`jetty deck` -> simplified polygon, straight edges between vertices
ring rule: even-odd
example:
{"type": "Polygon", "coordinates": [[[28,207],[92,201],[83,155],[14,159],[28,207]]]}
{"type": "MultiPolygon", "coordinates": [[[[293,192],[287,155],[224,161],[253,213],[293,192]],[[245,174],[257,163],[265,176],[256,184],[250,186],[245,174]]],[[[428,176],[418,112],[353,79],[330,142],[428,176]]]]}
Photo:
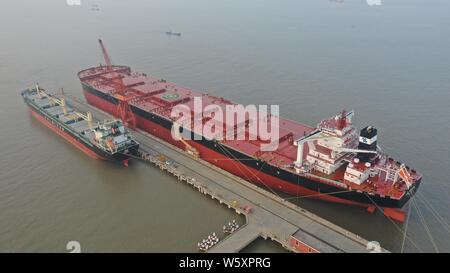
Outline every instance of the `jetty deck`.
{"type": "MultiPolygon", "coordinates": [[[[201,159],[196,160],[182,150],[159,139],[141,130],[131,130],[136,139],[141,145],[143,161],[156,166],[174,176],[179,180],[189,184],[201,193],[214,199],[246,217],[246,224],[222,240],[216,245],[209,249],[208,252],[238,252],[259,237],[274,240],[290,251],[299,252],[370,252],[367,248],[369,241],[322,218],[282,198],[276,194],[261,188],[245,180],[231,174],[201,159]],[[168,164],[158,159],[158,155],[162,155],[174,163],[168,164]]],[[[97,119],[111,118],[111,116],[87,104],[75,97],[70,96],[72,102],[79,110],[92,112],[97,119]]],[[[382,248],[381,252],[388,252],[382,248]]]]}

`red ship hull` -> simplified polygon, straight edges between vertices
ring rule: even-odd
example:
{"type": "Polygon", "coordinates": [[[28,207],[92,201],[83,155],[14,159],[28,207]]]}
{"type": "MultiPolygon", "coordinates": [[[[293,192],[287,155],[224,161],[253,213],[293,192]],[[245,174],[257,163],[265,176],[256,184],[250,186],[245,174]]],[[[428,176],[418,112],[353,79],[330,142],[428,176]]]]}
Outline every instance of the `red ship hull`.
{"type": "Polygon", "coordinates": [[[29,111],[32,116],[37,120],[46,126],[54,132],[66,140],[74,146],[92,158],[100,160],[107,160],[106,158],[102,157],[96,153],[91,150],[87,148],[75,138],[66,132],[57,127],[57,126],[46,119],[39,114],[34,111],[30,108],[29,107],[29,111]]]}
{"type": "MultiPolygon", "coordinates": [[[[95,143],[94,133],[101,125],[94,127],[83,118],[79,116],[83,114],[81,114],[71,107],[70,104],[64,104],[64,100],[58,100],[58,98],[48,94],[36,85],[36,89],[28,89],[21,92],[23,98],[28,107],[29,112],[31,116],[87,155],[92,158],[100,160],[104,160],[117,162],[121,162],[126,166],[130,158],[130,154],[136,153],[139,146],[139,144],[128,137],[128,146],[121,146],[122,149],[111,152],[104,149],[95,143]]],[[[116,143],[124,143],[117,141],[116,143]]]]}
{"type": "MultiPolygon", "coordinates": [[[[275,189],[294,196],[308,196],[306,197],[332,202],[365,207],[372,213],[374,205],[370,204],[357,202],[341,198],[328,194],[320,194],[319,192],[308,189],[299,185],[295,185],[279,178],[258,171],[245,165],[238,161],[230,158],[205,147],[192,140],[188,142],[199,151],[202,159],[218,167],[244,179],[259,185],[264,188],[275,189]]],[[[136,126],[145,131],[183,150],[184,146],[180,141],[172,139],[171,131],[136,114],[136,126]]],[[[103,99],[92,94],[87,90],[83,90],[86,99],[88,103],[106,112],[115,116],[117,115],[117,105],[103,99]]],[[[403,210],[394,208],[381,208],[384,214],[402,223],[405,219],[405,214],[403,210]]]]}
{"type": "MultiPolygon", "coordinates": [[[[263,142],[260,138],[255,141],[237,139],[233,140],[216,138],[214,134],[190,128],[182,128],[192,137],[183,142],[174,139],[171,132],[174,122],[171,111],[178,105],[183,105],[195,113],[196,99],[202,100],[198,105],[208,106],[215,105],[222,109],[234,103],[225,99],[189,89],[156,77],[133,71],[127,66],[112,65],[101,40],[100,42],[106,65],[81,70],[78,75],[82,84],[84,95],[88,103],[123,120],[130,127],[136,126],[168,143],[176,146],[222,169],[260,186],[265,189],[281,191],[296,196],[305,196],[322,200],[365,207],[372,213],[377,207],[396,220],[403,221],[405,213],[402,209],[417,190],[422,176],[414,170],[415,182],[406,188],[406,184],[394,189],[394,180],[387,177],[387,172],[392,173],[390,167],[383,167],[384,181],[377,175],[375,186],[372,180],[358,181],[364,177],[358,167],[343,162],[351,159],[338,158],[339,162],[324,150],[320,151],[320,145],[313,153],[322,153],[329,160],[321,158],[322,166],[315,160],[316,169],[306,172],[296,166],[301,166],[302,156],[298,156],[301,148],[295,144],[306,136],[315,132],[316,128],[293,121],[280,118],[278,141],[279,147],[274,151],[267,152],[262,148],[263,142]],[[324,171],[319,168],[329,168],[324,171]],[[346,169],[350,169],[348,175],[346,169]]],[[[347,118],[344,112],[338,120],[345,122],[334,125],[336,119],[329,119],[323,126],[338,126],[342,131],[347,123],[347,118]]],[[[346,141],[358,141],[358,137],[353,134],[354,127],[346,126],[346,141]]],[[[255,119],[245,118],[239,125],[247,126],[255,119]]],[[[223,127],[229,126],[237,128],[237,124],[222,122],[223,127]]],[[[204,122],[209,118],[202,115],[200,120],[204,122]]],[[[319,156],[312,153],[313,158],[307,159],[311,161],[319,156]]],[[[350,148],[354,148],[353,143],[345,143],[350,148]]],[[[364,166],[364,173],[371,166],[364,166]]],[[[372,142],[377,136],[368,138],[372,142]]],[[[369,142],[370,149],[374,150],[369,142]]]]}

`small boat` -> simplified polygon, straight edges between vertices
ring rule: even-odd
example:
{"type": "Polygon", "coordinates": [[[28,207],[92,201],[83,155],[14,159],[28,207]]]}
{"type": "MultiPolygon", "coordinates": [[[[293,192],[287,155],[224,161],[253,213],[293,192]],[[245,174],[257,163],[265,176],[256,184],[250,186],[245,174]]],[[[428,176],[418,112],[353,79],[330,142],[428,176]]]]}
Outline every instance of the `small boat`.
{"type": "Polygon", "coordinates": [[[177,36],[181,36],[181,33],[177,32],[167,31],[166,34],[169,35],[177,36]]]}

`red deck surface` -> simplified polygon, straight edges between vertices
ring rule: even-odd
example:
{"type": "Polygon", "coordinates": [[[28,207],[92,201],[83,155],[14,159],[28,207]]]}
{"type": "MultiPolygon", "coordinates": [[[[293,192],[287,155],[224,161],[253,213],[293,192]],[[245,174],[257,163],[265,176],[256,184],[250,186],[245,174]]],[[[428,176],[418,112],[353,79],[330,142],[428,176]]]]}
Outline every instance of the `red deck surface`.
{"type": "MultiPolygon", "coordinates": [[[[107,71],[107,67],[97,67],[84,70],[78,74],[81,80],[100,91],[111,94],[117,87],[112,79],[120,75],[126,87],[126,97],[130,104],[141,109],[170,119],[171,110],[175,105],[183,104],[194,110],[194,97],[202,97],[203,107],[213,104],[225,109],[225,105],[236,104],[226,99],[198,92],[161,79],[133,72],[127,66],[112,66],[113,71],[107,71]]],[[[261,159],[268,164],[282,168],[296,161],[297,147],[293,145],[293,141],[313,131],[316,128],[279,117],[279,136],[281,140],[276,150],[269,152],[261,152],[261,141],[255,140],[223,140],[223,144],[250,156],[261,159]]],[[[318,176],[347,184],[353,189],[372,194],[377,193],[383,196],[390,196],[394,198],[400,198],[405,189],[404,185],[394,185],[384,182],[384,177],[375,176],[359,185],[343,181],[346,163],[333,174],[328,176],[318,172],[312,172],[318,176]]],[[[421,176],[418,172],[412,175],[418,180],[421,176]]],[[[309,148],[305,147],[304,151],[305,155],[309,148]]],[[[323,183],[331,183],[325,179],[323,183]]],[[[294,171],[290,167],[288,171],[294,171]]],[[[210,135],[205,137],[214,137],[210,135]]]]}
{"type": "MultiPolygon", "coordinates": [[[[107,72],[106,67],[83,70],[80,75],[83,81],[93,86],[98,90],[107,93],[111,93],[115,88],[112,78],[121,75],[124,83],[127,87],[127,96],[130,100],[130,104],[145,111],[155,113],[170,119],[170,115],[172,108],[176,105],[183,104],[194,110],[194,97],[202,97],[203,107],[214,104],[224,109],[226,105],[237,104],[225,99],[198,92],[161,79],[140,74],[129,74],[123,73],[107,72]],[[91,78],[84,78],[91,75],[91,78]]],[[[261,152],[260,146],[262,143],[257,140],[223,140],[224,144],[251,156],[266,160],[275,165],[282,166],[288,164],[292,164],[296,159],[297,147],[293,145],[292,141],[314,130],[314,127],[301,124],[287,119],[279,118],[279,136],[282,140],[276,150],[271,152],[261,152]],[[291,140],[282,138],[287,135],[292,136],[291,140]]],[[[119,71],[125,67],[114,66],[114,70],[119,71]]]]}

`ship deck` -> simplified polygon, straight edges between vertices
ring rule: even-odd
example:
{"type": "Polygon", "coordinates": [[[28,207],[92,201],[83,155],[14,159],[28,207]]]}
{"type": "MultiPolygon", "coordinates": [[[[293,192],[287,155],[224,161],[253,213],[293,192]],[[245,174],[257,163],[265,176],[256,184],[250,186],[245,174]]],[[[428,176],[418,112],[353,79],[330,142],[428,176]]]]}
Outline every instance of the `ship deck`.
{"type": "MultiPolygon", "coordinates": [[[[185,105],[191,109],[194,109],[194,97],[202,97],[202,108],[214,104],[223,109],[228,105],[235,105],[237,104],[223,98],[196,91],[190,89],[165,80],[130,71],[128,67],[122,66],[113,66],[112,72],[108,72],[106,67],[96,67],[81,71],[79,75],[82,81],[102,92],[109,94],[113,93],[117,85],[115,79],[120,76],[126,88],[126,96],[129,104],[139,108],[147,112],[151,112],[170,119],[171,110],[177,105],[181,104],[185,105]]],[[[250,156],[261,159],[279,167],[293,163],[296,159],[297,147],[293,145],[293,140],[311,132],[315,129],[310,126],[302,124],[286,119],[279,117],[279,143],[278,148],[270,152],[265,152],[261,151],[261,145],[266,143],[259,140],[249,140],[248,137],[244,140],[226,140],[222,141],[223,144],[250,156]]],[[[224,128],[223,135],[226,135],[227,124],[223,124],[222,128],[224,128]]],[[[247,117],[246,122],[251,122],[247,117]]]]}
{"type": "Polygon", "coordinates": [[[87,121],[77,117],[74,110],[68,105],[66,107],[66,114],[61,106],[53,104],[47,97],[41,98],[35,93],[33,94],[28,94],[27,97],[33,101],[37,107],[41,109],[51,116],[56,120],[65,125],[71,128],[71,129],[79,134],[89,131],[89,127],[87,121]]]}
{"type": "MultiPolygon", "coordinates": [[[[228,105],[237,105],[235,103],[223,98],[192,90],[162,79],[131,71],[130,67],[114,65],[109,71],[106,66],[93,67],[79,72],[78,76],[82,82],[106,94],[113,94],[118,89],[117,80],[119,76],[125,86],[125,96],[129,104],[148,112],[170,119],[172,109],[177,105],[183,104],[194,110],[194,97],[202,97],[202,109],[213,104],[223,109],[228,105]]],[[[293,145],[295,140],[313,131],[314,127],[279,117],[279,128],[278,147],[271,151],[262,151],[261,146],[268,143],[258,140],[249,140],[247,135],[245,140],[221,140],[222,144],[249,156],[260,159],[268,164],[294,172],[292,168],[285,167],[293,164],[297,155],[297,147],[293,145]]],[[[384,181],[383,177],[376,176],[360,185],[351,183],[353,189],[371,194],[379,194],[383,196],[390,196],[397,199],[401,197],[404,192],[405,188],[394,188],[392,184],[384,181]]],[[[318,177],[323,177],[326,184],[331,180],[346,184],[344,180],[344,168],[340,168],[334,174],[329,176],[318,172],[312,172],[318,177]]],[[[223,136],[227,135],[227,124],[222,124],[223,136]]],[[[203,131],[199,133],[214,140],[215,135],[205,135],[203,131]]],[[[249,124],[253,121],[246,117],[245,123],[249,124]]],[[[420,178],[420,173],[414,173],[415,178],[420,178]]],[[[195,113],[191,112],[193,118],[195,121],[195,113]]],[[[198,132],[196,128],[192,128],[194,132],[198,132]]],[[[208,120],[203,119],[203,124],[208,120]]],[[[307,152],[308,146],[303,151],[307,152]]]]}
{"type": "Polygon", "coordinates": [[[75,110],[69,104],[65,106],[66,110],[66,114],[60,105],[56,105],[50,101],[49,97],[40,97],[36,92],[32,93],[31,92],[26,95],[28,99],[32,100],[35,105],[40,109],[45,112],[49,115],[56,121],[65,126],[74,132],[74,133],[90,142],[90,143],[94,143],[95,134],[90,128],[88,122],[75,114],[75,110]]]}
{"type": "MultiPolygon", "coordinates": [[[[376,175],[376,176],[369,178],[370,179],[360,185],[354,184],[350,185],[352,189],[370,194],[377,194],[381,196],[390,196],[395,199],[400,199],[406,189],[406,185],[398,183],[394,185],[392,181],[389,180],[385,181],[384,176],[376,175]]],[[[345,170],[348,164],[344,164],[339,168],[331,175],[326,175],[322,173],[315,171],[311,172],[315,175],[324,177],[333,180],[337,181],[341,181],[344,176],[345,170]]]]}

